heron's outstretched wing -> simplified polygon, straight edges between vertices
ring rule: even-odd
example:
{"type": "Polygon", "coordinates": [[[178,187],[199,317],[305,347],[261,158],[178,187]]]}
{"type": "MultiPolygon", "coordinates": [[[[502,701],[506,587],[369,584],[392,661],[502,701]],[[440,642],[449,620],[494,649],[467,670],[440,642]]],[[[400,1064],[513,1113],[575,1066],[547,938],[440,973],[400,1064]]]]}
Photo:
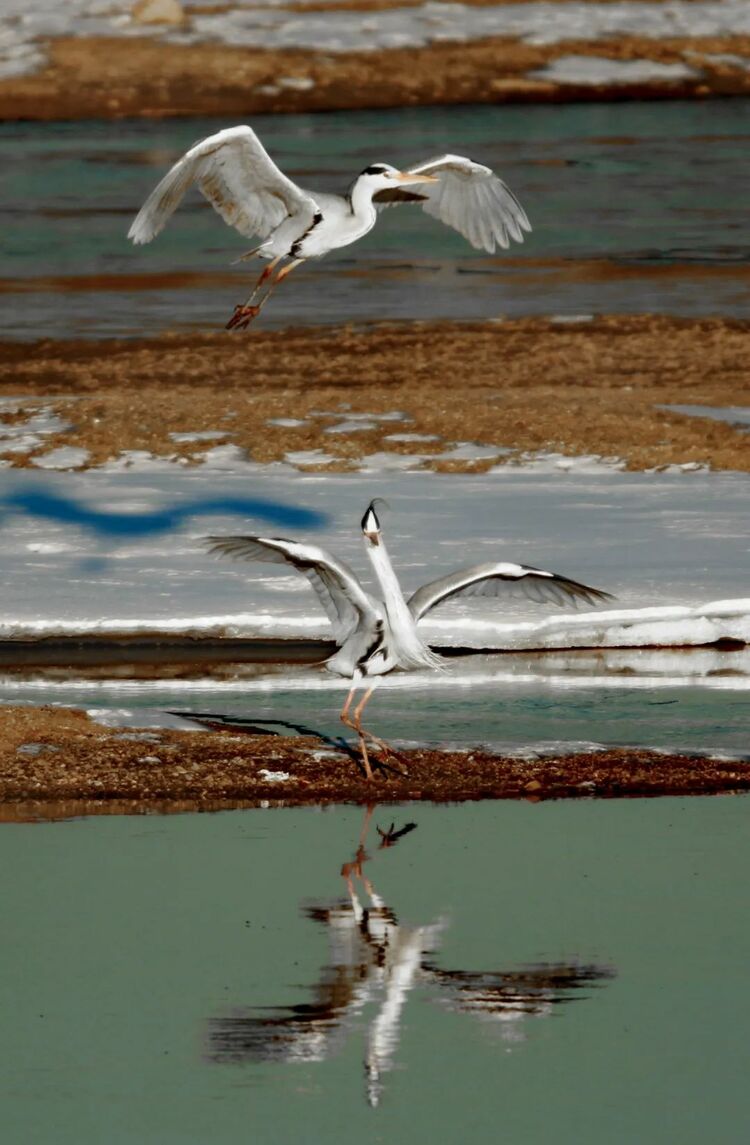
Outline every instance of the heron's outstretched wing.
{"type": "Polygon", "coordinates": [[[219,132],[197,143],[171,168],[147,199],[130,228],[127,236],[136,244],[148,243],[160,232],[193,182],[226,222],[247,237],[267,238],[285,218],[291,215],[309,216],[310,224],[318,208],[313,197],[287,178],[271,159],[253,130],[248,126],[237,126],[219,132]]]}
{"type": "Polygon", "coordinates": [[[443,601],[456,596],[477,597],[523,596],[538,603],[549,602],[562,606],[569,604],[576,605],[580,601],[592,606],[601,601],[613,599],[611,594],[585,585],[557,574],[518,564],[489,562],[462,569],[424,585],[415,592],[407,603],[416,621],[443,601]]]}
{"type": "MultiPolygon", "coordinates": [[[[506,184],[487,167],[462,156],[448,154],[424,161],[407,169],[409,173],[438,176],[439,181],[417,187],[416,191],[425,212],[458,231],[476,248],[493,253],[497,246],[508,248],[511,238],[522,243],[524,231],[531,232],[531,226],[524,210],[506,184]]],[[[388,202],[409,200],[399,198],[388,202]]]]}
{"type": "Polygon", "coordinates": [[[374,605],[354,572],[347,564],[320,547],[279,538],[266,538],[254,536],[228,536],[206,538],[211,552],[235,558],[290,565],[306,575],[317,595],[332,624],[336,641],[341,644],[358,624],[360,618],[371,619],[376,617],[374,605]]]}

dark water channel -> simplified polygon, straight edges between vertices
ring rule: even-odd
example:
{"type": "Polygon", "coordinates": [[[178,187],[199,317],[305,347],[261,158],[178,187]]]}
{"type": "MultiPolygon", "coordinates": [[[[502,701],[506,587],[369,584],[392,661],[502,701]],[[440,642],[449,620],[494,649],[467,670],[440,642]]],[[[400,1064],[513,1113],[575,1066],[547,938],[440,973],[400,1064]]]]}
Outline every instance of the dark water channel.
{"type": "MultiPolygon", "coordinates": [[[[262,319],[268,325],[412,318],[482,318],[531,314],[577,315],[601,312],[661,312],[686,315],[746,315],[750,292],[744,187],[750,179],[749,121],[747,100],[684,103],[442,108],[253,118],[253,124],[282,168],[305,186],[342,191],[357,172],[377,158],[404,165],[446,150],[459,150],[495,167],[522,199],[535,229],[525,244],[495,257],[473,251],[459,236],[410,207],[388,212],[365,241],[302,271],[281,291],[262,319]]],[[[125,237],[130,220],[160,175],[195,140],[228,124],[212,120],[60,124],[4,124],[0,130],[6,161],[0,174],[0,218],[5,240],[0,337],[21,338],[153,333],[164,328],[220,328],[245,288],[249,270],[228,265],[248,245],[193,194],[153,245],[134,249],[125,237]]]]}
{"type": "Polygon", "coordinates": [[[263,811],[165,817],[111,817],[45,825],[4,825],[0,833],[4,935],[1,969],[3,1141],[10,1145],[206,1145],[248,1140],[276,1145],[304,1142],[522,1142],[526,1145],[734,1144],[746,1139],[750,921],[744,905],[750,848],[745,798],[564,803],[381,807],[368,819],[362,809],[263,811]],[[391,822],[400,836],[395,846],[378,847],[391,822]]]}

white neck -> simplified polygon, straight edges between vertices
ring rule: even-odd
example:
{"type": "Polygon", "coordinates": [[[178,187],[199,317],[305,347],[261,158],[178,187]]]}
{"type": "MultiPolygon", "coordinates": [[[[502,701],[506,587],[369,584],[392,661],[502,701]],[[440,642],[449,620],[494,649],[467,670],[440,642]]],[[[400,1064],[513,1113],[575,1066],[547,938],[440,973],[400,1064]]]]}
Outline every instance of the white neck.
{"type": "Polygon", "coordinates": [[[399,665],[403,667],[414,667],[432,665],[439,661],[423,642],[418,633],[414,619],[407,605],[383,540],[379,536],[379,544],[368,544],[367,551],[377,580],[381,590],[387,618],[395,644],[395,651],[399,665]]]}
{"type": "Polygon", "coordinates": [[[351,189],[350,198],[352,213],[364,224],[368,224],[368,229],[373,226],[377,218],[377,212],[372,202],[372,197],[376,189],[366,178],[359,177],[354,183],[351,189]]]}

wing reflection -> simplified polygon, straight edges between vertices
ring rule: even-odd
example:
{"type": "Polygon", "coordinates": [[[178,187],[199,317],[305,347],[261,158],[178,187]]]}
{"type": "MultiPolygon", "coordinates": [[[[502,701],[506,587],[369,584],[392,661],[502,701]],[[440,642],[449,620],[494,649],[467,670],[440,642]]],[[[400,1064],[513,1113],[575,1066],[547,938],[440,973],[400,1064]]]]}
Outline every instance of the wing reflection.
{"type": "MultiPolygon", "coordinates": [[[[382,1098],[384,1074],[395,1067],[403,1012],[410,992],[418,986],[429,1000],[450,1011],[468,1014],[494,1025],[506,1043],[524,1040],[527,1020],[548,1016],[562,1004],[584,996],[583,990],[613,976],[612,969],[591,964],[541,964],[504,971],[479,972],[441,969],[434,960],[446,922],[443,918],[421,926],[404,925],[378,894],[363,867],[370,859],[364,845],[374,807],[368,809],[354,858],[341,868],[349,899],[330,906],[316,905],[306,908],[306,916],[327,928],[329,955],[309,1003],[268,1009],[239,1009],[209,1022],[209,1057],[216,1062],[321,1062],[334,1055],[344,1044],[350,1031],[363,1025],[365,1007],[375,1007],[374,1016],[368,1016],[364,1060],[367,1102],[375,1108],[382,1098]]],[[[379,850],[394,845],[417,825],[379,829],[379,850]]]]}

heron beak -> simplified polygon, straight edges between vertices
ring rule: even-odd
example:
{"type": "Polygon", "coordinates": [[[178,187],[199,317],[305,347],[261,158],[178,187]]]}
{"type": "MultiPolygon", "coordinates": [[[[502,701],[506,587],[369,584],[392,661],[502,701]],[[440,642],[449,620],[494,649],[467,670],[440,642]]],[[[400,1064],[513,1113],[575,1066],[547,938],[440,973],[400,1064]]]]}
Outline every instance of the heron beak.
{"type": "Polygon", "coordinates": [[[379,545],[379,522],[373,508],[372,502],[362,518],[361,526],[364,537],[374,546],[379,545]]]}
{"type": "Polygon", "coordinates": [[[438,177],[424,174],[417,174],[401,172],[393,176],[394,180],[403,185],[430,183],[436,183],[440,181],[438,177]]]}

